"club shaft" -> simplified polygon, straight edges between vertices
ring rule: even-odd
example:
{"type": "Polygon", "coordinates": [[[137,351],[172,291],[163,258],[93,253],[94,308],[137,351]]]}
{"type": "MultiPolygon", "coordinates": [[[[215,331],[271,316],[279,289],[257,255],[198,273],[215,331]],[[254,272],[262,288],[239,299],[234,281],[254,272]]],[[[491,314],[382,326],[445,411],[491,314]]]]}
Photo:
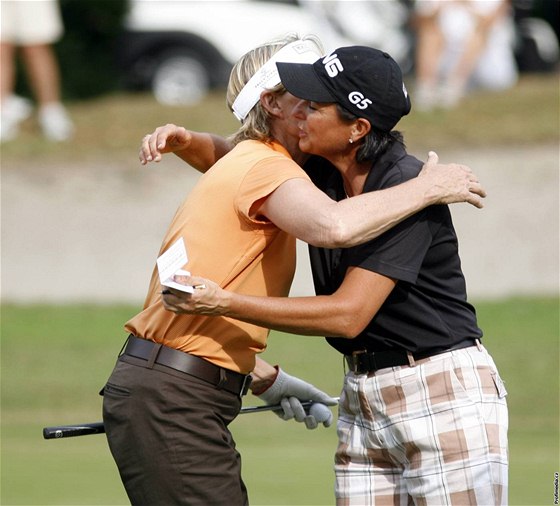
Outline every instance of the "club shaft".
{"type": "MultiPolygon", "coordinates": [[[[45,427],[43,430],[43,435],[44,439],[57,439],[73,437],[96,434],[101,434],[105,433],[105,428],[103,422],[96,422],[92,423],[88,423],[72,425],[45,427]]],[[[282,409],[281,404],[269,405],[241,407],[240,414],[245,414],[272,411],[278,411],[282,409]]],[[[305,401],[300,404],[306,409],[310,407],[313,403],[312,401],[305,401]]]]}

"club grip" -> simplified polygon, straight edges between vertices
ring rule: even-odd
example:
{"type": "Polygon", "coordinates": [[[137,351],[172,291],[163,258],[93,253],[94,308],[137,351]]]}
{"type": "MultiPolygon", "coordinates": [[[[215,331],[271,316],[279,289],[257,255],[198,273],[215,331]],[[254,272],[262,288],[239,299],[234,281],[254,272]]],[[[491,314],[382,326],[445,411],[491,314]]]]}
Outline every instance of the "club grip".
{"type": "Polygon", "coordinates": [[[43,428],[43,435],[44,439],[56,439],[73,437],[86,435],[106,433],[103,422],[96,422],[94,423],[88,423],[77,425],[73,425],[49,427],[43,428]]]}

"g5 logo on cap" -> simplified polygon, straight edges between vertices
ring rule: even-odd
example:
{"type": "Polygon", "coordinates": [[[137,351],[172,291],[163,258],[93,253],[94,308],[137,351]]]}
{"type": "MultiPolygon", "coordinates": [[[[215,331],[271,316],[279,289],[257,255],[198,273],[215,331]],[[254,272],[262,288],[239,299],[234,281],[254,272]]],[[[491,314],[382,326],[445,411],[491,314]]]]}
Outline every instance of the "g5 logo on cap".
{"type": "Polygon", "coordinates": [[[336,54],[331,54],[323,59],[323,63],[326,71],[329,77],[337,77],[338,73],[343,71],[344,69],[341,63],[336,54]]]}
{"type": "Polygon", "coordinates": [[[310,65],[304,64],[278,63],[279,75],[284,86],[291,94],[302,99],[320,103],[336,103],[356,116],[368,120],[375,129],[381,132],[390,132],[402,117],[409,113],[411,106],[403,81],[402,73],[397,63],[388,54],[377,49],[364,46],[350,46],[336,49],[326,56],[320,58],[310,65]]]}
{"type": "Polygon", "coordinates": [[[357,107],[363,110],[367,108],[373,102],[369,99],[364,97],[364,96],[361,92],[357,91],[352,91],[348,96],[349,101],[357,107]]]}

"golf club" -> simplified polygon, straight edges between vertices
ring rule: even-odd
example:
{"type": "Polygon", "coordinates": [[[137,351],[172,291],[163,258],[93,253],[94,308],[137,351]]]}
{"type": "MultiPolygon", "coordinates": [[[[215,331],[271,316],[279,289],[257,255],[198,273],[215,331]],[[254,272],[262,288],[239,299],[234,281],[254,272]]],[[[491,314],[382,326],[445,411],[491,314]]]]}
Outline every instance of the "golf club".
{"type": "MultiPolygon", "coordinates": [[[[56,439],[80,436],[105,433],[105,430],[103,422],[95,422],[91,423],[88,423],[60,426],[47,427],[43,428],[43,435],[44,439],[56,439]]],[[[282,409],[280,404],[274,405],[250,406],[241,408],[240,413],[241,414],[255,413],[269,411],[277,411],[282,409]]],[[[312,401],[306,401],[301,403],[305,409],[309,408],[313,403],[312,401]]],[[[337,397],[333,398],[338,401],[337,397]]]]}

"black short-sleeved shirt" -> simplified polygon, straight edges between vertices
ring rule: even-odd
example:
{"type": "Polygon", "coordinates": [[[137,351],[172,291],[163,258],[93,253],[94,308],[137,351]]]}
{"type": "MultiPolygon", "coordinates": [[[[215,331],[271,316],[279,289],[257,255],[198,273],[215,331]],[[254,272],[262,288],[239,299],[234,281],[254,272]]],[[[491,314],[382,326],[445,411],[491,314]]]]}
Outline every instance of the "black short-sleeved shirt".
{"type": "MultiPolygon", "coordinates": [[[[354,339],[327,337],[328,342],[343,354],[350,354],[355,350],[381,351],[391,349],[402,349],[418,353],[442,350],[467,338],[481,338],[482,332],[477,325],[475,310],[467,301],[465,280],[461,269],[457,239],[448,206],[434,204],[402,222],[381,236],[365,244],[346,249],[327,249],[310,247],[310,257],[316,293],[320,295],[332,294],[339,288],[349,267],[360,267],[397,280],[396,286],[365,330],[354,339]]],[[[417,176],[423,163],[407,154],[402,144],[395,142],[372,168],[364,185],[364,193],[394,186],[417,176]]],[[[316,185],[337,201],[346,198],[341,176],[332,166],[313,157],[309,162],[309,173],[316,185]]]]}

